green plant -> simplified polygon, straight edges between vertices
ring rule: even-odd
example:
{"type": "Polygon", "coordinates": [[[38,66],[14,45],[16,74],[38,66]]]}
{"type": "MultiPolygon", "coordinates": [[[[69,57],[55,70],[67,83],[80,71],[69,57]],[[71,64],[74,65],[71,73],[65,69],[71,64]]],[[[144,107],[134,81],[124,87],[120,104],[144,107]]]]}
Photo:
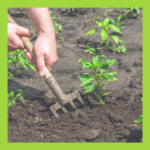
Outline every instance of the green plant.
{"type": "Polygon", "coordinates": [[[63,40],[66,38],[58,37],[63,40]]]}
{"type": "Polygon", "coordinates": [[[38,117],[34,118],[37,120],[33,122],[40,122],[42,120],[38,118],[38,117]]]}
{"type": "Polygon", "coordinates": [[[7,94],[7,96],[10,100],[7,104],[8,107],[14,105],[15,103],[15,99],[18,98],[23,98],[23,96],[21,96],[29,90],[25,90],[19,89],[17,90],[21,93],[18,93],[15,97],[14,92],[14,91],[11,92],[7,94]]]}
{"type": "Polygon", "coordinates": [[[14,56],[10,56],[8,59],[8,68],[11,64],[15,65],[16,71],[14,71],[18,74],[20,74],[20,69],[23,68],[27,69],[27,67],[29,67],[33,70],[36,71],[35,67],[32,63],[28,63],[27,60],[28,59],[22,56],[26,53],[25,52],[19,49],[18,49],[13,52],[9,51],[8,53],[13,55],[14,56]]]}
{"type": "MultiPolygon", "coordinates": [[[[57,33],[62,30],[62,25],[59,24],[53,21],[53,25],[54,25],[55,33],[57,33]],[[56,29],[57,25],[59,29],[58,30],[56,29]]],[[[53,16],[53,11],[50,11],[50,13],[52,20],[54,20],[56,18],[54,14],[53,16]]]]}
{"type": "Polygon", "coordinates": [[[93,20],[99,19],[99,17],[94,16],[94,19],[93,20]]]}
{"type": "Polygon", "coordinates": [[[107,73],[108,67],[113,65],[116,61],[117,60],[111,59],[113,60],[108,59],[105,55],[101,55],[101,56],[95,56],[92,58],[92,62],[87,61],[83,59],[78,60],[79,64],[82,64],[82,68],[88,68],[90,70],[90,74],[86,73],[85,73],[81,76],[79,76],[79,78],[82,82],[83,83],[79,86],[85,86],[84,94],[87,93],[93,92],[95,88],[96,90],[97,88],[97,98],[101,104],[105,104],[106,103],[102,101],[102,96],[103,96],[109,94],[110,92],[105,93],[102,95],[102,93],[101,92],[103,87],[105,87],[105,85],[107,83],[113,81],[117,80],[117,78],[115,78],[112,76],[118,72],[108,71],[107,73]],[[105,58],[105,60],[101,61],[102,56],[103,57],[105,58]],[[96,83],[91,83],[91,81],[96,81],[96,83]],[[105,83],[104,80],[108,80],[105,83]]]}
{"type": "Polygon", "coordinates": [[[117,19],[116,21],[112,19],[109,20],[111,20],[113,24],[117,26],[117,28],[124,28],[126,27],[120,25],[124,23],[125,22],[120,22],[121,18],[121,14],[117,19]]]}
{"type": "MultiPolygon", "coordinates": [[[[141,116],[136,120],[133,122],[139,123],[143,122],[143,115],[139,115],[141,116]]],[[[143,98],[141,98],[141,99],[143,103],[143,98]]]]}
{"type": "Polygon", "coordinates": [[[117,42],[121,43],[121,45],[117,47],[116,48],[115,43],[114,45],[111,39],[108,44],[107,45],[107,46],[110,50],[119,52],[120,54],[120,52],[125,53],[126,53],[126,47],[122,44],[124,44],[124,41],[120,40],[117,42]]]}
{"type": "Polygon", "coordinates": [[[104,15],[104,16],[113,15],[111,13],[112,11],[111,10],[107,10],[105,14],[104,15]]]}
{"type": "Polygon", "coordinates": [[[9,78],[11,81],[14,75],[11,73],[9,73],[9,78]]]}
{"type": "Polygon", "coordinates": [[[86,17],[88,16],[84,15],[85,18],[88,18],[86,17]]]}
{"type": "Polygon", "coordinates": [[[74,12],[75,8],[70,8],[72,9],[67,12],[69,13],[74,12]]]}
{"type": "Polygon", "coordinates": [[[138,7],[133,8],[135,7],[131,7],[129,8],[125,8],[124,11],[129,11],[129,16],[135,18],[138,16],[133,13],[135,9],[136,12],[137,10],[138,15],[140,15],[140,11],[138,7]]]}
{"type": "Polygon", "coordinates": [[[89,58],[90,53],[91,54],[95,54],[94,51],[95,53],[95,49],[90,47],[89,45],[93,44],[92,43],[88,43],[86,44],[87,50],[86,48],[85,53],[87,53],[87,62],[89,58]]]}
{"type": "MultiPolygon", "coordinates": [[[[100,33],[102,41],[102,42],[105,41],[105,46],[107,46],[106,43],[107,38],[110,37],[116,42],[117,45],[119,40],[118,36],[114,35],[109,35],[108,31],[109,32],[108,28],[109,29],[110,29],[118,33],[121,33],[120,28],[116,27],[115,25],[109,24],[109,18],[106,18],[103,22],[102,20],[99,22],[96,21],[93,23],[98,25],[96,26],[102,26],[103,28],[100,33]]],[[[97,30],[93,29],[89,30],[86,34],[88,35],[92,35],[97,32],[99,32],[97,30]]]]}

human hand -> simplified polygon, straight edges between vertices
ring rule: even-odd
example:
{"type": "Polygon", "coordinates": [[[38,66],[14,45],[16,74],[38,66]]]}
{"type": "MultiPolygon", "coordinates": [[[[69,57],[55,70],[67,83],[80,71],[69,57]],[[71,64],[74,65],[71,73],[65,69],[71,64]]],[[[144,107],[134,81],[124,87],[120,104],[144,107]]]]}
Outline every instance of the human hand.
{"type": "Polygon", "coordinates": [[[33,50],[35,54],[36,58],[36,62],[34,61],[32,55],[27,51],[29,50],[25,49],[24,50],[26,53],[26,55],[30,61],[34,64],[36,68],[39,73],[39,74],[42,78],[45,74],[45,67],[46,65],[48,69],[54,65],[58,60],[57,53],[57,49],[55,35],[39,34],[37,39],[36,40],[34,44],[33,50]]]}
{"type": "Polygon", "coordinates": [[[33,36],[28,29],[22,27],[9,23],[8,24],[8,51],[13,51],[17,49],[24,49],[24,45],[20,37],[20,36],[24,36],[31,37],[33,36]]]}

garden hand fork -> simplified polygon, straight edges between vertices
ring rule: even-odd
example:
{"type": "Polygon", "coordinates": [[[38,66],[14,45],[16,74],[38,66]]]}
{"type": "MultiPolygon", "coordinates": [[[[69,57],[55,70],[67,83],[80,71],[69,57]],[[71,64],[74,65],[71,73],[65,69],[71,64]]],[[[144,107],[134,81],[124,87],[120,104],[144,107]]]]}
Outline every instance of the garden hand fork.
{"type": "MultiPolygon", "coordinates": [[[[68,113],[64,106],[66,105],[64,104],[70,103],[71,106],[75,109],[76,109],[76,107],[74,103],[73,102],[74,99],[78,98],[82,105],[84,106],[85,104],[80,95],[78,91],[76,90],[70,94],[67,95],[63,93],[63,92],[55,79],[50,72],[52,70],[51,66],[50,68],[47,68],[45,65],[45,76],[46,82],[57,98],[58,100],[59,101],[55,103],[55,104],[50,107],[50,109],[56,118],[58,118],[59,117],[57,113],[58,108],[59,109],[62,109],[64,113],[68,113]]],[[[36,59],[33,49],[33,45],[29,39],[27,37],[21,36],[21,40],[23,41],[25,48],[27,48],[30,53],[31,53],[34,60],[36,63],[36,59]]],[[[18,25],[11,17],[8,13],[8,22],[13,24],[18,25]]]]}

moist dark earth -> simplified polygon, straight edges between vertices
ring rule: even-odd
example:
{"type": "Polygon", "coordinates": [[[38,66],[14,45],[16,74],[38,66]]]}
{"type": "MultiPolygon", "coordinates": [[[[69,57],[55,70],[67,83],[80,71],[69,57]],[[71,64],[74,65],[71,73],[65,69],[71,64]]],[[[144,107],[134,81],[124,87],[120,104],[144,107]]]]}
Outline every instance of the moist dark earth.
{"type": "MultiPolygon", "coordinates": [[[[56,34],[57,43],[58,61],[54,66],[51,72],[66,95],[76,90],[80,91],[81,96],[85,103],[84,108],[78,100],[74,100],[77,110],[72,109],[68,103],[65,107],[68,111],[67,115],[61,111],[63,110],[58,110],[59,119],[56,119],[48,107],[52,106],[55,103],[57,99],[46,83],[45,78],[39,77],[38,73],[30,69],[22,69],[20,75],[16,75],[14,66],[9,67],[8,72],[14,74],[13,80],[8,80],[8,92],[14,91],[16,95],[18,93],[17,89],[29,90],[25,94],[23,99],[16,99],[16,103],[8,108],[8,142],[78,142],[76,143],[93,142],[142,142],[142,123],[137,124],[134,121],[138,119],[142,113],[142,103],[141,98],[143,97],[142,78],[143,77],[142,70],[142,9],[140,9],[140,15],[135,19],[128,17],[127,12],[125,20],[123,20],[125,28],[121,29],[122,33],[117,36],[126,43],[124,43],[127,49],[126,54],[110,51],[112,50],[96,50],[96,54],[90,55],[90,59],[94,56],[105,55],[110,59],[115,59],[117,60],[114,65],[109,68],[109,70],[117,72],[115,76],[119,79],[117,81],[107,83],[105,88],[102,91],[102,93],[111,92],[111,94],[101,97],[105,103],[105,106],[98,103],[96,96],[96,91],[89,94],[83,94],[84,88],[79,86],[81,82],[77,76],[89,71],[83,68],[77,61],[81,58],[86,59],[85,48],[86,50],[86,43],[93,43],[92,47],[95,49],[101,45],[101,39],[99,33],[92,35],[86,35],[87,31],[94,29],[99,31],[103,28],[93,24],[95,16],[100,18],[97,21],[103,20],[108,17],[116,20],[121,13],[118,11],[113,11],[111,16],[104,17],[104,13],[108,10],[117,10],[117,8],[86,8],[83,10],[76,8],[74,12],[68,13],[69,8],[48,8],[53,11],[56,18],[54,21],[62,25],[63,30],[56,34]],[[42,121],[35,122],[36,116],[42,121]],[[65,40],[60,39],[59,37],[65,38],[65,40]],[[84,15],[88,16],[86,19],[84,15]]],[[[19,25],[27,28],[35,35],[37,29],[32,29],[34,24],[25,11],[21,16],[20,13],[19,8],[9,8],[8,11],[13,18],[19,25]]],[[[36,35],[30,40],[34,44],[37,37],[36,35]]]]}

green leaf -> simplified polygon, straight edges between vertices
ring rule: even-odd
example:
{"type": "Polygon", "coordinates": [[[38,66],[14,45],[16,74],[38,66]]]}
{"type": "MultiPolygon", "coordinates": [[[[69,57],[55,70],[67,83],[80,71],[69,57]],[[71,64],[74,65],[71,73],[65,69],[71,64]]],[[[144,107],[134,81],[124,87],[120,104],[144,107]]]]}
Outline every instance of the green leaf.
{"type": "Polygon", "coordinates": [[[113,60],[109,60],[108,62],[109,66],[111,66],[118,60],[111,59],[113,60]]]}
{"type": "Polygon", "coordinates": [[[105,83],[104,81],[101,85],[101,87],[105,87],[105,83]]]}
{"type": "Polygon", "coordinates": [[[103,57],[107,59],[108,59],[105,55],[101,55],[101,57],[103,57]]]}
{"type": "Polygon", "coordinates": [[[110,36],[116,43],[117,45],[119,41],[119,40],[118,36],[114,35],[110,36]]]}
{"type": "Polygon", "coordinates": [[[10,79],[12,79],[14,75],[11,73],[9,73],[10,79]]]}
{"type": "Polygon", "coordinates": [[[92,63],[95,65],[99,63],[101,57],[99,56],[94,56],[92,59],[92,63]]]}
{"type": "Polygon", "coordinates": [[[62,30],[62,25],[59,25],[59,30],[62,30]]]}
{"type": "Polygon", "coordinates": [[[81,63],[79,62],[84,61],[84,59],[79,59],[78,62],[81,63]]]}
{"type": "Polygon", "coordinates": [[[121,14],[118,18],[119,22],[121,19],[121,14]]]}
{"type": "Polygon", "coordinates": [[[86,34],[87,35],[92,35],[98,31],[94,29],[89,30],[86,34]]]}
{"type": "Polygon", "coordinates": [[[53,22],[54,26],[58,26],[59,24],[55,22],[53,22]]]}
{"type": "Polygon", "coordinates": [[[52,16],[53,11],[51,10],[49,11],[52,16]]]}
{"type": "Polygon", "coordinates": [[[24,57],[20,57],[20,61],[22,64],[27,63],[27,59],[24,57]]]}
{"type": "Polygon", "coordinates": [[[101,64],[100,72],[103,73],[108,70],[108,62],[107,61],[103,61],[99,64],[101,64]]]}
{"type": "Polygon", "coordinates": [[[140,16],[140,12],[139,8],[135,8],[135,9],[140,16]]]}
{"type": "Polygon", "coordinates": [[[23,93],[18,93],[16,96],[16,98],[20,97],[22,94],[23,93]]]}
{"type": "Polygon", "coordinates": [[[99,103],[103,105],[105,104],[105,101],[104,103],[101,99],[99,103]]]}
{"type": "Polygon", "coordinates": [[[108,31],[103,29],[102,28],[101,33],[102,42],[106,40],[108,37],[108,31]]]}
{"type": "Polygon", "coordinates": [[[12,100],[11,102],[11,106],[15,104],[15,100],[12,100]]]}
{"type": "Polygon", "coordinates": [[[91,63],[88,61],[82,61],[81,64],[82,64],[82,68],[89,68],[93,66],[92,63],[91,63]]]}
{"type": "Polygon", "coordinates": [[[22,95],[28,91],[29,90],[23,90],[22,93],[22,95]]]}
{"type": "Polygon", "coordinates": [[[110,19],[112,23],[116,24],[115,23],[115,20],[111,19],[110,19]]]}
{"type": "Polygon", "coordinates": [[[84,94],[87,93],[93,92],[96,86],[96,84],[89,83],[91,84],[86,85],[84,92],[84,94]]]}
{"type": "Polygon", "coordinates": [[[86,85],[90,83],[91,81],[95,80],[94,77],[90,76],[92,75],[87,74],[83,74],[81,78],[79,75],[79,79],[83,82],[80,86],[86,85]]]}
{"type": "Polygon", "coordinates": [[[103,22],[103,26],[104,26],[108,25],[109,21],[109,18],[106,18],[103,22]]]}
{"type": "Polygon", "coordinates": [[[115,26],[111,24],[109,26],[111,29],[112,30],[116,32],[121,33],[120,28],[118,28],[115,26]]]}
{"type": "Polygon", "coordinates": [[[102,20],[101,22],[94,21],[96,22],[93,23],[99,25],[97,26],[102,26],[103,24],[102,20]]]}
{"type": "Polygon", "coordinates": [[[9,98],[15,97],[14,96],[14,92],[13,90],[10,94],[9,92],[9,98]]]}
{"type": "Polygon", "coordinates": [[[32,29],[36,28],[35,24],[32,28],[32,29]]]}
{"type": "Polygon", "coordinates": [[[111,82],[117,80],[118,80],[118,79],[114,77],[110,77],[107,81],[107,82],[111,82]]]}
{"type": "Polygon", "coordinates": [[[104,93],[102,96],[110,94],[112,92],[106,92],[108,93],[104,93]]]}
{"type": "Polygon", "coordinates": [[[14,52],[10,51],[7,52],[10,54],[14,54],[14,52]]]}
{"type": "Polygon", "coordinates": [[[32,70],[36,71],[36,70],[35,66],[31,63],[27,63],[27,64],[32,70]]]}
{"type": "Polygon", "coordinates": [[[102,47],[98,47],[97,49],[102,49],[102,47]]]}
{"type": "Polygon", "coordinates": [[[126,48],[123,48],[122,51],[124,53],[126,53],[126,48]]]}
{"type": "Polygon", "coordinates": [[[142,117],[140,117],[136,120],[133,122],[139,123],[143,122],[143,115],[140,116],[142,117]]]}
{"type": "Polygon", "coordinates": [[[112,71],[108,71],[105,75],[112,76],[116,74],[117,72],[112,71]]]}

